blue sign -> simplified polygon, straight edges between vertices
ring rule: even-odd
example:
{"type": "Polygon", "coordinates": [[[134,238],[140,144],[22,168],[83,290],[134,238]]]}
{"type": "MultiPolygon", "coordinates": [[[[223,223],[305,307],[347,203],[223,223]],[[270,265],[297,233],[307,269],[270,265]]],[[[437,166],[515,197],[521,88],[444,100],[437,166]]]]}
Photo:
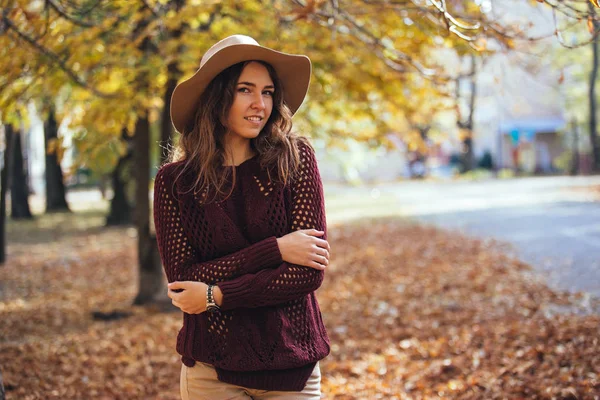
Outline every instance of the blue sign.
{"type": "Polygon", "coordinates": [[[513,129],[515,130],[511,130],[510,135],[512,142],[512,143],[515,147],[519,142],[519,135],[520,133],[518,129],[513,129]]]}

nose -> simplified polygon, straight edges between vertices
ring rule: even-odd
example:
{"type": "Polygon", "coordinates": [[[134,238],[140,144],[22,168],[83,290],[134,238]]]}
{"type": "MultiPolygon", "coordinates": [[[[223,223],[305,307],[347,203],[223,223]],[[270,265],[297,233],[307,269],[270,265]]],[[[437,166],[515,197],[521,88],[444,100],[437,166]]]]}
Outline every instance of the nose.
{"type": "Polygon", "coordinates": [[[255,96],[254,100],[252,103],[252,108],[259,110],[263,110],[265,109],[265,105],[262,93],[258,93],[258,96],[255,96]]]}

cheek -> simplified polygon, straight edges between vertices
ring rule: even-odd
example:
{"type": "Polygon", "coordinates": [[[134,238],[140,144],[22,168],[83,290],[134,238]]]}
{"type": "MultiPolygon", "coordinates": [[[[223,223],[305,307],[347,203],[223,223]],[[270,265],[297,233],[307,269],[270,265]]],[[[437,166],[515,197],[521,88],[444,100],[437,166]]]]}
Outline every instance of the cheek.
{"type": "Polygon", "coordinates": [[[270,115],[272,113],[273,109],[273,105],[274,103],[272,98],[269,98],[265,103],[266,112],[270,115]]]}
{"type": "Polygon", "coordinates": [[[242,101],[238,98],[236,98],[232,104],[230,109],[229,112],[228,118],[231,119],[235,119],[237,118],[241,115],[243,115],[243,106],[242,101]]]}

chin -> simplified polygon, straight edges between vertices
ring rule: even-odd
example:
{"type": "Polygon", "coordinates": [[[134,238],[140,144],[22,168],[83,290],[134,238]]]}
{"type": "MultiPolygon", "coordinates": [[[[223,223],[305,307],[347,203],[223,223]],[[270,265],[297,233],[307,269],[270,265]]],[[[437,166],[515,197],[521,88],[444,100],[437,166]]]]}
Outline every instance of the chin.
{"type": "Polygon", "coordinates": [[[262,131],[262,130],[260,131],[253,131],[247,134],[243,136],[247,138],[248,139],[254,139],[258,137],[262,131]]]}
{"type": "Polygon", "coordinates": [[[253,139],[258,137],[265,127],[266,126],[261,126],[259,130],[259,128],[253,128],[245,126],[241,126],[243,127],[236,127],[240,129],[236,129],[234,126],[230,133],[236,136],[246,139],[253,139]]]}

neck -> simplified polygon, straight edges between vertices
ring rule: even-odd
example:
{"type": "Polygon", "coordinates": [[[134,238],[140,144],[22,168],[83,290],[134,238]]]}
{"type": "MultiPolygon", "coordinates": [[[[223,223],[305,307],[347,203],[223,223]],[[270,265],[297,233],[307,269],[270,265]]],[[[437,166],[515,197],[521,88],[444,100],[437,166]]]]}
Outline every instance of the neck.
{"type": "Polygon", "coordinates": [[[232,165],[238,165],[242,163],[255,155],[255,154],[251,148],[249,139],[237,138],[239,140],[228,140],[226,145],[225,154],[225,165],[231,166],[232,165]]]}

